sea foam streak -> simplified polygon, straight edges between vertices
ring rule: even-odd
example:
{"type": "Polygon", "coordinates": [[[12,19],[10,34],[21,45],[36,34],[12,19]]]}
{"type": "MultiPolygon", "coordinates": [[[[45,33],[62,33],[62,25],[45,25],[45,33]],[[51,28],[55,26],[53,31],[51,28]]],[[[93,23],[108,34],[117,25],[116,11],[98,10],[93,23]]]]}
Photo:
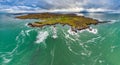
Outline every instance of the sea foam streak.
{"type": "Polygon", "coordinates": [[[120,21],[116,20],[110,20],[112,21],[108,23],[113,24],[120,21]]]}
{"type": "Polygon", "coordinates": [[[40,31],[38,34],[37,39],[35,42],[35,43],[39,43],[38,44],[44,41],[47,37],[49,35],[47,31],[43,32],[44,31],[40,31]]]}
{"type": "Polygon", "coordinates": [[[9,52],[2,52],[0,55],[1,58],[2,56],[3,63],[2,61],[3,65],[5,64],[5,65],[10,62],[13,58],[13,57],[16,53],[19,46],[24,42],[24,38],[26,35],[24,30],[22,30],[16,37],[16,43],[17,43],[15,48],[12,48],[14,49],[9,52]]]}
{"type": "Polygon", "coordinates": [[[8,59],[4,57],[3,56],[3,61],[4,59],[3,63],[8,63],[13,59],[8,59]]]}

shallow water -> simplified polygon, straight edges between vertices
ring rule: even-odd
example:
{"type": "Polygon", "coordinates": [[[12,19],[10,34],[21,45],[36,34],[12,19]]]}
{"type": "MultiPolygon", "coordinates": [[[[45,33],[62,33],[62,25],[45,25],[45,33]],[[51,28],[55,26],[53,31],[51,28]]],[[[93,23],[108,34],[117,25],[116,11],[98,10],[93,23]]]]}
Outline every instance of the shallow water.
{"type": "Polygon", "coordinates": [[[80,31],[77,33],[71,32],[70,28],[69,26],[65,26],[57,25],[55,29],[53,26],[47,26],[42,29],[40,28],[33,28],[26,26],[27,23],[36,21],[38,20],[24,20],[16,19],[15,20],[14,15],[8,14],[0,14],[0,65],[120,65],[120,61],[119,63],[120,57],[120,41],[119,43],[120,37],[120,14],[114,14],[96,13],[88,13],[83,15],[90,17],[101,20],[111,20],[112,22],[97,25],[93,25],[91,26],[93,30],[91,31],[88,30],[88,29],[80,31]]]}

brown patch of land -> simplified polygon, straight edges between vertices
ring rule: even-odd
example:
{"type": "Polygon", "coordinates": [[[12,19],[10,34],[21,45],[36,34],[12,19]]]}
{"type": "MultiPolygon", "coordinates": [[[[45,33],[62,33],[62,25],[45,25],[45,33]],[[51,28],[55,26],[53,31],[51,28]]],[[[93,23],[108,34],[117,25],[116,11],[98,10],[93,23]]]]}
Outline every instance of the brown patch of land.
{"type": "Polygon", "coordinates": [[[42,27],[48,25],[62,24],[63,25],[70,25],[72,29],[72,30],[77,31],[75,30],[80,30],[84,29],[89,28],[89,25],[94,24],[95,25],[99,23],[99,21],[91,18],[89,18],[82,16],[78,16],[74,14],[62,14],[48,13],[40,13],[36,14],[29,14],[21,16],[17,16],[16,18],[23,19],[41,19],[41,21],[27,24],[32,27],[42,27]]]}

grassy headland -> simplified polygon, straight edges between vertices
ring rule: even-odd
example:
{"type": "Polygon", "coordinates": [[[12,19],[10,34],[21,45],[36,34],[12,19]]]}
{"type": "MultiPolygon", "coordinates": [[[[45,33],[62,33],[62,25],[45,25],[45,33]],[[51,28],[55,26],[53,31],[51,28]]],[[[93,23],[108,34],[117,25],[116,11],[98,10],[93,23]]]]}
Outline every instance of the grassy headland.
{"type": "Polygon", "coordinates": [[[62,24],[63,25],[70,25],[72,29],[72,30],[77,31],[75,30],[80,30],[85,29],[89,27],[89,25],[94,24],[95,25],[99,23],[98,20],[92,19],[93,18],[89,18],[82,16],[78,16],[74,14],[62,14],[48,13],[40,13],[38,14],[29,14],[21,16],[16,17],[16,18],[23,19],[42,19],[40,21],[32,23],[30,23],[27,25],[34,27],[42,27],[48,25],[62,24]]]}

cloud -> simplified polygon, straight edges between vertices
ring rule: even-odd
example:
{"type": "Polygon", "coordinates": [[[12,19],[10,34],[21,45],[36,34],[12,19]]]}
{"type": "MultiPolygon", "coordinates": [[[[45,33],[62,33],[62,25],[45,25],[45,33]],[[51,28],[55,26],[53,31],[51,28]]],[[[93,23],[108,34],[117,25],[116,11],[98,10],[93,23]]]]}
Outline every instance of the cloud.
{"type": "Polygon", "coordinates": [[[106,11],[114,11],[112,10],[116,11],[120,11],[120,0],[0,0],[0,4],[1,8],[0,6],[0,11],[10,11],[8,12],[15,11],[38,11],[36,10],[41,11],[45,10],[52,11],[76,11],[74,12],[79,11],[85,11],[94,12],[98,12],[103,11],[101,12],[106,11]]]}
{"type": "Polygon", "coordinates": [[[33,8],[34,7],[24,6],[11,6],[13,7],[9,6],[2,6],[4,7],[0,7],[0,12],[6,12],[13,13],[17,13],[30,12],[37,12],[41,10],[42,12],[41,8],[37,7],[33,8]]]}

